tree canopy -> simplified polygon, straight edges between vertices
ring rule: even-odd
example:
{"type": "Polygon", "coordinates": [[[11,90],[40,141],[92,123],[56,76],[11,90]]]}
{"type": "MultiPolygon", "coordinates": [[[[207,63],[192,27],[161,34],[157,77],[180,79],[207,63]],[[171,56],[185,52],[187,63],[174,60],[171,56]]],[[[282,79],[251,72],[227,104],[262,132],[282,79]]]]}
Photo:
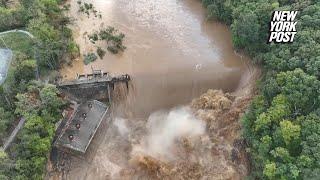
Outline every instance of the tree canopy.
{"type": "Polygon", "coordinates": [[[208,11],[208,16],[222,21],[231,26],[233,41],[235,47],[244,51],[250,55],[254,61],[262,66],[265,72],[262,81],[259,86],[260,94],[252,102],[247,112],[242,119],[243,135],[248,140],[252,167],[250,177],[254,179],[318,179],[320,172],[319,154],[320,150],[319,122],[320,106],[320,83],[319,79],[320,63],[320,2],[313,0],[300,1],[282,0],[201,0],[208,11]],[[293,10],[298,11],[297,36],[292,44],[268,44],[267,40],[269,33],[269,24],[274,10],[293,10]]]}
{"type": "Polygon", "coordinates": [[[25,37],[20,34],[9,34],[4,38],[14,53],[14,58],[9,69],[7,79],[0,87],[0,141],[3,142],[3,139],[8,136],[8,130],[13,128],[14,124],[21,118],[26,118],[25,127],[19,132],[14,142],[10,147],[8,154],[0,150],[0,179],[43,179],[48,155],[50,151],[55,130],[55,123],[62,118],[61,112],[64,107],[65,103],[61,98],[57,89],[54,85],[35,80],[36,76],[36,69],[38,65],[41,72],[59,68],[60,64],[67,62],[72,58],[79,54],[77,45],[73,42],[71,32],[67,25],[70,21],[64,14],[64,9],[60,7],[62,0],[19,0],[15,8],[7,7],[7,1],[0,1],[0,31],[22,28],[27,30],[33,34],[35,38],[27,41],[21,41],[25,37]]]}

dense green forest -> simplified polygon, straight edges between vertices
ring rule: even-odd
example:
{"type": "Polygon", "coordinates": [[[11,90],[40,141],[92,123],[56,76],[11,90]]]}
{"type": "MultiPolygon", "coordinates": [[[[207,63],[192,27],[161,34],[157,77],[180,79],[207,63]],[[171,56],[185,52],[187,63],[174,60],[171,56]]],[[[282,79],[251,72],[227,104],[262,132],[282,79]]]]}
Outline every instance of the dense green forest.
{"type": "Polygon", "coordinates": [[[70,23],[70,19],[64,15],[64,11],[68,9],[68,7],[60,8],[59,4],[63,2],[62,0],[19,0],[20,3],[14,7],[7,7],[2,4],[6,3],[0,3],[0,32],[13,29],[25,29],[35,36],[34,48],[36,49],[36,53],[39,65],[44,68],[53,69],[57,69],[61,64],[67,62],[68,64],[70,60],[79,54],[78,46],[72,41],[72,32],[66,25],[70,23]]]}
{"type": "MultiPolygon", "coordinates": [[[[0,179],[43,179],[47,160],[55,130],[55,123],[62,118],[61,112],[66,103],[59,97],[59,93],[56,87],[50,84],[41,82],[36,80],[36,70],[38,66],[42,75],[48,75],[52,70],[56,70],[63,64],[67,62],[79,54],[78,48],[73,41],[71,31],[66,25],[70,22],[69,18],[64,15],[65,8],[61,8],[62,0],[21,0],[13,6],[8,0],[2,0],[0,3],[0,31],[15,29],[23,29],[28,31],[36,37],[31,40],[21,34],[13,33],[1,37],[5,40],[7,47],[14,51],[14,58],[11,64],[6,81],[0,87],[0,142],[2,143],[5,138],[20,118],[25,118],[26,122],[23,130],[19,133],[15,142],[6,153],[0,150],[0,179]]],[[[1,48],[5,48],[2,43],[1,48]]]]}
{"type": "MultiPolygon", "coordinates": [[[[320,173],[320,60],[320,2],[316,0],[202,0],[203,4],[207,9],[209,18],[215,18],[229,25],[232,31],[233,41],[235,48],[243,50],[252,57],[253,61],[263,67],[263,76],[259,84],[259,95],[255,97],[242,121],[244,129],[243,134],[249,145],[248,149],[251,159],[251,172],[248,178],[255,179],[319,179],[320,173]],[[299,11],[297,19],[297,34],[293,43],[289,44],[267,44],[269,32],[269,24],[273,10],[295,10],[299,11]]],[[[69,63],[71,59],[79,55],[79,49],[72,39],[71,30],[66,26],[71,20],[63,14],[67,7],[61,8],[62,0],[20,0],[18,4],[13,7],[9,6],[7,0],[0,0],[0,31],[15,29],[24,29],[30,31],[35,37],[35,41],[16,44],[13,40],[10,46],[14,51],[14,58],[6,82],[0,86],[0,139],[1,143],[17,120],[22,117],[27,119],[24,129],[19,134],[16,142],[7,153],[0,150],[0,179],[44,179],[45,166],[54,133],[54,125],[61,117],[61,111],[65,105],[54,86],[36,81],[35,70],[38,66],[42,73],[57,69],[64,63],[69,63]]],[[[20,37],[10,37],[9,39],[20,37]]]]}
{"type": "Polygon", "coordinates": [[[251,56],[254,62],[260,64],[264,71],[262,80],[258,83],[259,89],[259,94],[254,100],[242,120],[244,129],[243,134],[249,145],[248,149],[251,159],[251,168],[250,179],[319,179],[320,173],[320,79],[320,2],[316,0],[202,0],[203,4],[207,9],[209,18],[214,18],[224,22],[231,27],[234,47],[244,51],[251,56]],[[289,44],[267,44],[269,32],[269,24],[274,10],[293,10],[298,11],[297,22],[297,34],[293,43],[289,44]]]}

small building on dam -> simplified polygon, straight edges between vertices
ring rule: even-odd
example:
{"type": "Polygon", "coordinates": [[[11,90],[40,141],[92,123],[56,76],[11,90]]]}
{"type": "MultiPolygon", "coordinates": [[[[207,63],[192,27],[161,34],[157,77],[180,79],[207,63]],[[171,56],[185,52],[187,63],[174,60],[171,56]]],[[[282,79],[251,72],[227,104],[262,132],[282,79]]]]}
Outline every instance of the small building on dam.
{"type": "Polygon", "coordinates": [[[90,144],[102,122],[105,119],[109,120],[107,114],[109,114],[109,109],[112,99],[111,99],[115,84],[116,83],[126,83],[127,89],[130,79],[130,75],[112,76],[99,70],[94,72],[91,74],[78,75],[75,79],[71,81],[58,82],[57,86],[61,93],[70,101],[70,106],[64,110],[64,119],[62,119],[58,125],[54,142],[54,146],[60,150],[65,152],[79,154],[85,154],[90,144]],[[106,104],[102,102],[103,100],[106,104]]]}
{"type": "Polygon", "coordinates": [[[76,152],[85,153],[88,147],[103,119],[108,111],[109,108],[110,107],[96,100],[91,100],[93,101],[89,101],[79,104],[81,105],[75,105],[76,107],[70,116],[66,116],[66,121],[62,127],[60,131],[60,135],[58,137],[55,142],[55,146],[66,151],[71,150],[76,152]]]}

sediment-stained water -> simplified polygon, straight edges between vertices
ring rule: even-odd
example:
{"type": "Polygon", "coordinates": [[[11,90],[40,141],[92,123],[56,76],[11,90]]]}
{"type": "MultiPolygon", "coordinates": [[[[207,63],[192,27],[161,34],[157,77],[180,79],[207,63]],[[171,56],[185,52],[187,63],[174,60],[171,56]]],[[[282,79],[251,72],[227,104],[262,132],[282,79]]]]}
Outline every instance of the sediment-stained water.
{"type": "Polygon", "coordinates": [[[131,92],[135,97],[131,99],[130,108],[133,112],[132,117],[141,118],[148,116],[151,112],[161,109],[167,109],[179,105],[188,103],[194,98],[210,89],[220,89],[230,92],[235,90],[239,85],[243,76],[248,70],[246,58],[236,54],[232,46],[230,31],[226,26],[216,22],[206,20],[205,12],[199,0],[159,0],[155,1],[149,0],[86,0],[94,5],[95,9],[101,12],[103,19],[95,18],[92,14],[89,18],[85,15],[78,12],[79,8],[76,0],[72,0],[70,14],[76,20],[72,26],[76,42],[80,45],[81,53],[95,52],[97,45],[106,49],[106,44],[100,43],[94,45],[89,42],[87,35],[102,27],[113,26],[126,35],[124,45],[128,48],[122,53],[115,55],[108,52],[105,57],[85,66],[81,60],[75,62],[72,67],[65,67],[61,72],[64,77],[68,79],[76,77],[76,73],[87,73],[94,69],[99,69],[116,74],[127,73],[133,77],[131,92]]]}
{"type": "Polygon", "coordinates": [[[74,179],[153,179],[163,179],[161,175],[165,175],[169,179],[192,179],[200,176],[204,179],[239,179],[246,174],[246,166],[244,161],[234,163],[230,159],[234,140],[239,137],[240,126],[237,120],[240,113],[244,111],[247,100],[235,100],[229,95],[225,95],[220,91],[210,91],[197,101],[205,104],[212,103],[216,105],[228,105],[229,110],[225,112],[225,109],[192,110],[187,107],[173,108],[182,105],[186,105],[209,89],[221,89],[228,92],[233,92],[247,86],[250,81],[250,63],[245,57],[236,53],[232,46],[230,30],[224,25],[213,21],[207,21],[204,10],[199,0],[84,0],[93,4],[95,9],[101,12],[103,18],[88,17],[78,12],[79,8],[76,0],[71,0],[70,16],[75,19],[74,23],[71,27],[76,41],[80,46],[81,54],[95,52],[98,45],[106,50],[106,44],[101,42],[94,45],[89,42],[87,35],[97,31],[102,27],[113,26],[126,35],[124,44],[127,48],[124,52],[116,55],[109,53],[101,60],[99,59],[88,65],[84,65],[81,59],[73,63],[72,67],[65,66],[61,71],[65,79],[73,79],[77,73],[89,73],[94,69],[98,69],[115,74],[129,74],[132,78],[128,96],[124,98],[120,93],[127,90],[124,84],[115,86],[113,97],[116,105],[113,109],[113,118],[110,124],[103,122],[84,156],[71,156],[70,164],[64,172],[51,177],[51,179],[59,178],[74,179]],[[197,112],[195,118],[193,110],[197,112]],[[205,123],[206,129],[202,129],[205,123]]]}

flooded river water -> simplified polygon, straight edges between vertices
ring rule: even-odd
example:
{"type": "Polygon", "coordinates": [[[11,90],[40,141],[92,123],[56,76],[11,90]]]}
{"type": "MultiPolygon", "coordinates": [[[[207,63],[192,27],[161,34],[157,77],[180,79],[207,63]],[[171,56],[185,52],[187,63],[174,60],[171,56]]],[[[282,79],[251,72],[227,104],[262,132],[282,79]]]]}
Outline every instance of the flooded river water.
{"type": "MultiPolygon", "coordinates": [[[[134,98],[131,109],[137,117],[144,117],[156,110],[170,108],[179,105],[188,103],[193,99],[209,89],[220,89],[230,92],[235,90],[239,85],[243,76],[248,70],[246,58],[236,54],[232,46],[230,30],[224,25],[213,21],[207,21],[204,9],[199,0],[98,0],[84,1],[92,3],[97,11],[101,11],[102,19],[91,16],[89,18],[85,15],[78,12],[79,8],[77,2],[73,0],[71,4],[71,16],[76,19],[72,27],[76,41],[80,46],[81,54],[96,51],[96,45],[91,44],[86,35],[107,26],[113,26],[126,35],[124,44],[127,48],[124,52],[114,56],[108,52],[105,57],[85,66],[81,60],[75,62],[72,67],[66,67],[61,71],[65,78],[74,78],[77,73],[89,73],[92,69],[99,69],[116,74],[128,74],[132,76],[133,82],[134,98]]],[[[106,44],[97,44],[106,49],[106,44]]]]}
{"type": "MultiPolygon", "coordinates": [[[[230,111],[230,116],[225,114],[224,119],[216,118],[212,111],[203,115],[212,121],[205,120],[207,126],[217,127],[216,130],[203,129],[203,122],[193,116],[188,108],[170,109],[177,106],[189,104],[191,100],[198,97],[209,89],[221,89],[226,92],[246,92],[245,88],[251,81],[252,74],[249,61],[246,57],[236,53],[233,49],[230,30],[223,24],[213,21],[208,21],[200,0],[85,0],[85,2],[92,3],[97,11],[101,12],[102,18],[88,17],[84,14],[78,12],[79,8],[76,0],[68,0],[71,5],[70,16],[75,19],[72,28],[75,40],[79,44],[82,55],[91,52],[96,52],[97,46],[106,49],[107,44],[100,42],[94,45],[88,41],[87,35],[103,27],[112,26],[126,35],[124,44],[127,48],[124,52],[116,55],[107,52],[106,57],[84,66],[82,59],[75,61],[71,67],[67,66],[62,69],[61,73],[65,79],[74,79],[77,73],[91,73],[92,69],[98,69],[115,74],[129,74],[132,78],[128,95],[125,101],[119,101],[113,110],[114,117],[110,123],[103,122],[84,157],[72,156],[66,175],[66,179],[81,179],[85,180],[98,179],[125,179],[126,175],[131,179],[154,179],[139,169],[131,170],[137,166],[132,163],[140,152],[144,155],[150,155],[157,160],[168,160],[167,153],[160,152],[164,149],[173,157],[172,168],[177,163],[184,162],[189,169],[185,169],[183,165],[177,167],[182,167],[182,173],[177,170],[178,174],[187,174],[191,172],[202,175],[208,179],[241,179],[245,174],[246,168],[242,163],[233,165],[230,159],[233,142],[239,135],[240,128],[238,117],[230,118],[244,111],[244,105],[239,108],[235,104],[235,111],[230,111]],[[182,138],[200,134],[205,132],[195,143],[192,152],[187,151],[177,144],[182,138]],[[218,127],[214,120],[220,120],[224,122],[235,122],[229,127],[218,127]],[[191,170],[194,164],[201,165],[199,169],[191,170]],[[159,112],[159,110],[170,110],[169,116],[165,111],[159,112]],[[195,133],[196,127],[200,127],[200,131],[195,133]],[[172,141],[168,141],[169,135],[172,141]]],[[[214,101],[221,99],[219,94],[214,101]]],[[[142,162],[147,163],[143,158],[142,162]]]]}

